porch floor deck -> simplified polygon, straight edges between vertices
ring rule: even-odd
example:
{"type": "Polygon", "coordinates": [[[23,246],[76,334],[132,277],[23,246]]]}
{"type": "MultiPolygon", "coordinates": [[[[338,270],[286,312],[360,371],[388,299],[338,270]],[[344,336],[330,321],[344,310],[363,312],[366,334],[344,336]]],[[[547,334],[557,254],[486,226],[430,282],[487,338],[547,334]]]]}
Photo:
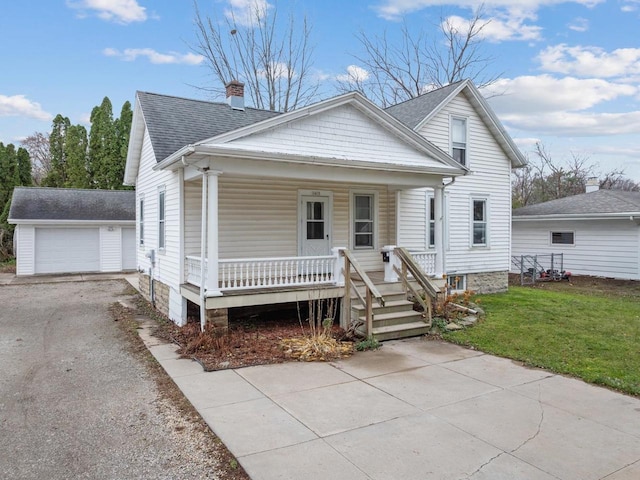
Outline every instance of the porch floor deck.
{"type": "MultiPolygon", "coordinates": [[[[344,295],[344,287],[332,285],[309,285],[274,287],[222,291],[223,295],[216,297],[210,297],[206,299],[206,309],[241,307],[242,306],[261,305],[310,300],[310,298],[317,299],[340,297],[344,295]]],[[[194,303],[200,306],[199,287],[191,284],[182,284],[180,288],[183,296],[194,303]]],[[[384,282],[384,271],[375,271],[366,273],[376,285],[384,282]]],[[[357,285],[364,284],[358,274],[352,274],[353,281],[357,285]]]]}

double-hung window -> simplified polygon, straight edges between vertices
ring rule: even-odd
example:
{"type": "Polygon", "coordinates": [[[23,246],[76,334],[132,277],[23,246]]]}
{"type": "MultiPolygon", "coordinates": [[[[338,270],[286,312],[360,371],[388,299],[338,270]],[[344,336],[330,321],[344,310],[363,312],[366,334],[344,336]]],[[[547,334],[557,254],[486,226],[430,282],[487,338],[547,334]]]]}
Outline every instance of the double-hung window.
{"type": "Polygon", "coordinates": [[[467,121],[465,118],[453,117],[451,120],[451,129],[452,157],[463,166],[467,166],[467,121]]]}
{"type": "Polygon", "coordinates": [[[435,248],[435,200],[433,196],[428,196],[429,208],[429,229],[428,248],[435,248]]]}
{"type": "Polygon", "coordinates": [[[353,245],[354,249],[374,249],[374,240],[375,196],[372,194],[361,194],[357,193],[353,195],[353,230],[354,234],[353,241],[353,245]]]}
{"type": "Polygon", "coordinates": [[[486,246],[488,243],[488,204],[487,199],[472,198],[472,246],[486,246]]]}
{"type": "Polygon", "coordinates": [[[165,249],[166,223],[166,219],[165,202],[166,193],[164,189],[161,189],[158,193],[158,249],[165,249]]]}
{"type": "Polygon", "coordinates": [[[139,230],[139,246],[143,246],[145,242],[144,241],[144,197],[140,197],[142,198],[139,198],[139,214],[138,218],[139,230]]]}

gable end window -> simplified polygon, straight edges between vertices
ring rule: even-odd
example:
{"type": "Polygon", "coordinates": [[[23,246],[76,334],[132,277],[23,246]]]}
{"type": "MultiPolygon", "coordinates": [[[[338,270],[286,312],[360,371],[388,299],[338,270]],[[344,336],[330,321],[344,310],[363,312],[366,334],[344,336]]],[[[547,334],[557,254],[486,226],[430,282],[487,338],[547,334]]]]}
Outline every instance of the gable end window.
{"type": "Polygon", "coordinates": [[[454,117],[451,121],[451,129],[452,157],[463,166],[467,166],[467,120],[464,118],[458,118],[454,117]]]}
{"type": "Polygon", "coordinates": [[[488,230],[488,222],[487,199],[472,199],[472,246],[487,246],[488,230]]]}
{"type": "Polygon", "coordinates": [[[553,244],[570,245],[574,245],[574,232],[551,232],[551,243],[553,244]]]}
{"type": "Polygon", "coordinates": [[[372,194],[359,194],[357,193],[353,195],[353,249],[374,249],[374,243],[375,196],[372,194]]]}
{"type": "Polygon", "coordinates": [[[166,229],[165,214],[166,216],[165,207],[165,195],[166,195],[164,190],[160,190],[158,198],[158,249],[165,249],[165,239],[166,229]]]}
{"type": "Polygon", "coordinates": [[[138,219],[139,225],[139,245],[142,246],[144,245],[144,198],[140,198],[139,201],[139,215],[138,219]]]}

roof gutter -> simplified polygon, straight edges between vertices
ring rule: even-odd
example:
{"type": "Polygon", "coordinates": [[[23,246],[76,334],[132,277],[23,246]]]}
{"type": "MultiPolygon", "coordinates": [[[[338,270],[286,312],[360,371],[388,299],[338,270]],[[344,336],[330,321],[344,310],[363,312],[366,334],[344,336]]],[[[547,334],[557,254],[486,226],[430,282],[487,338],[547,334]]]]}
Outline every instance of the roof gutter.
{"type": "Polygon", "coordinates": [[[196,150],[194,144],[189,144],[170,155],[160,162],[155,165],[152,169],[154,171],[162,170],[180,161],[185,165],[184,161],[184,157],[194,154],[196,150]]]}

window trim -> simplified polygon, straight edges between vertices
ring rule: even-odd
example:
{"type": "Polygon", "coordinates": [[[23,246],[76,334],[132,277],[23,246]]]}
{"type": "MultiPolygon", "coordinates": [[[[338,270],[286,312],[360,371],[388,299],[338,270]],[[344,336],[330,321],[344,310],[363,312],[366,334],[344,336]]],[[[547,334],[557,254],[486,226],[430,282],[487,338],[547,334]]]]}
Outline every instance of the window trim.
{"type": "Polygon", "coordinates": [[[138,247],[143,248],[145,245],[145,240],[144,236],[145,232],[144,225],[144,207],[145,201],[144,194],[141,194],[138,198],[138,247]]]}
{"type": "Polygon", "coordinates": [[[446,283],[447,288],[448,292],[452,292],[457,293],[466,291],[467,287],[467,279],[465,274],[449,273],[451,274],[447,274],[446,283]],[[451,280],[456,278],[460,279],[459,280],[456,285],[452,285],[451,280]],[[458,286],[462,285],[462,288],[453,288],[454,286],[458,286]]]}
{"type": "Polygon", "coordinates": [[[451,156],[454,157],[453,126],[454,120],[460,120],[464,121],[465,132],[464,157],[464,163],[460,164],[466,167],[469,167],[469,118],[464,116],[456,115],[450,115],[449,126],[449,151],[451,156]]]}
{"type": "Polygon", "coordinates": [[[427,245],[426,245],[428,250],[435,249],[435,197],[434,193],[428,193],[427,196],[427,245]]]}
{"type": "Polygon", "coordinates": [[[350,237],[349,241],[351,250],[358,251],[370,251],[378,249],[378,225],[379,221],[378,214],[379,210],[378,197],[378,192],[371,190],[351,190],[349,195],[350,203],[350,216],[349,220],[350,230],[350,237]],[[372,209],[371,216],[372,230],[371,234],[372,242],[372,246],[360,246],[356,247],[356,230],[355,226],[356,218],[356,202],[355,200],[357,196],[368,196],[372,198],[372,209]]]}
{"type": "Polygon", "coordinates": [[[158,250],[163,253],[166,249],[166,189],[164,185],[158,188],[158,210],[157,214],[158,220],[158,250]]]}
{"type": "Polygon", "coordinates": [[[564,230],[559,230],[553,231],[552,229],[549,233],[549,239],[550,245],[571,246],[575,246],[575,231],[564,230]],[[553,241],[553,235],[555,234],[571,234],[572,243],[564,243],[563,242],[559,243],[553,241]]]}
{"type": "Polygon", "coordinates": [[[489,196],[483,195],[472,195],[470,199],[470,208],[469,212],[470,228],[470,244],[471,248],[490,248],[490,200],[489,196]],[[474,225],[481,222],[474,220],[474,202],[481,201],[485,203],[484,212],[484,221],[482,222],[485,226],[485,243],[474,243],[474,225]]]}

